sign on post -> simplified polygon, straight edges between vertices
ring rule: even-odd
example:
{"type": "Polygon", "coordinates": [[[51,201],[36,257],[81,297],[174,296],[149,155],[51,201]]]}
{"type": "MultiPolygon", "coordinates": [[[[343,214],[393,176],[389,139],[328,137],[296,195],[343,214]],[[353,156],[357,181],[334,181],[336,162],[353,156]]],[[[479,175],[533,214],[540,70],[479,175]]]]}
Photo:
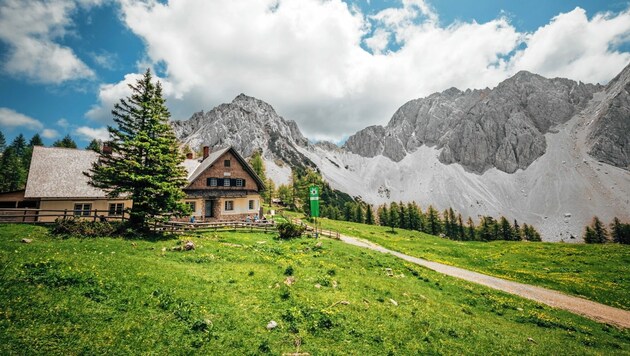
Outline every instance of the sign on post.
{"type": "Polygon", "coordinates": [[[309,189],[310,205],[311,217],[319,217],[319,188],[316,186],[310,186],[309,189]]]}

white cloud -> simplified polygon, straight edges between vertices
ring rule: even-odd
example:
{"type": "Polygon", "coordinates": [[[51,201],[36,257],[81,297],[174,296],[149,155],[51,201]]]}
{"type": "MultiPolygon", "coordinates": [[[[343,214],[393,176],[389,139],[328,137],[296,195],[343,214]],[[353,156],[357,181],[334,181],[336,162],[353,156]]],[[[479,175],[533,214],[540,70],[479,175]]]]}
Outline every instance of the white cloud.
{"type": "Polygon", "coordinates": [[[6,127],[12,128],[19,127],[25,127],[31,130],[40,130],[43,128],[43,124],[39,121],[35,119],[20,113],[8,108],[0,107],[0,125],[6,127]]]}
{"type": "MultiPolygon", "coordinates": [[[[35,82],[58,84],[68,80],[93,77],[94,73],[86,64],[81,61],[71,49],[55,42],[56,39],[61,38],[67,34],[67,28],[71,26],[70,14],[76,9],[77,5],[74,1],[66,0],[47,1],[27,0],[6,0],[0,6],[0,40],[6,43],[9,49],[2,67],[3,71],[11,75],[24,77],[35,82]]],[[[99,1],[79,1],[80,6],[92,6],[99,1]]]]}
{"type": "Polygon", "coordinates": [[[109,133],[106,127],[93,128],[85,126],[80,127],[76,128],[75,132],[82,140],[86,141],[90,141],[94,139],[105,141],[109,140],[109,133]]]}
{"type": "MultiPolygon", "coordinates": [[[[461,89],[493,86],[523,68],[546,75],[561,76],[588,81],[606,82],[629,62],[628,53],[619,53],[610,48],[620,43],[628,43],[629,14],[599,15],[588,21],[581,9],[557,16],[547,25],[532,33],[520,33],[503,17],[484,23],[458,22],[445,27],[439,25],[438,14],[423,0],[403,0],[400,7],[384,10],[369,18],[340,0],[262,0],[258,1],[236,0],[194,0],[163,3],[126,0],[121,3],[126,25],[146,43],[146,61],[150,66],[159,64],[165,68],[165,82],[169,84],[167,98],[174,119],[187,119],[194,112],[228,102],[242,92],[269,102],[287,119],[295,119],[308,138],[337,140],[370,124],[385,124],[397,108],[407,101],[455,86],[461,89]]],[[[134,81],[135,76],[129,73],[121,83],[101,85],[98,104],[87,113],[89,118],[108,122],[113,104],[126,95],[126,84],[134,81]]]]}
{"type": "Polygon", "coordinates": [[[65,129],[69,127],[70,124],[67,119],[63,118],[59,118],[61,119],[57,120],[56,125],[58,125],[60,127],[65,129]]]}
{"type": "Polygon", "coordinates": [[[41,133],[41,134],[44,138],[51,139],[55,138],[59,136],[59,134],[56,130],[52,129],[44,129],[41,133]]]}
{"type": "Polygon", "coordinates": [[[515,68],[528,70],[549,77],[566,77],[587,82],[594,82],[605,83],[616,75],[630,60],[630,53],[621,53],[613,49],[615,45],[630,42],[630,10],[617,15],[607,14],[598,14],[589,21],[584,10],[579,7],[570,12],[558,15],[547,25],[538,29],[535,33],[528,35],[526,40],[527,46],[526,50],[519,51],[510,65],[515,68]]]}

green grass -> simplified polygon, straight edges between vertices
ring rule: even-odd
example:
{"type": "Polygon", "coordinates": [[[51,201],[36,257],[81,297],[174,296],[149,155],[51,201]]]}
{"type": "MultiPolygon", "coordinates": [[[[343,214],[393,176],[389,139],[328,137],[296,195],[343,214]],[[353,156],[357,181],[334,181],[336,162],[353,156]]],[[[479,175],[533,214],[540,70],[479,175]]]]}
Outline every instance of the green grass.
{"type": "Polygon", "coordinates": [[[180,240],[141,241],[107,238],[86,239],[50,237],[45,228],[25,225],[0,225],[0,354],[139,354],[283,354],[299,350],[313,355],[340,354],[368,355],[409,354],[630,354],[630,333],[565,312],[439,274],[386,255],[361,249],[333,240],[321,240],[322,246],[316,247],[317,241],[305,238],[291,241],[277,241],[272,234],[223,232],[180,238],[194,241],[198,249],[186,252],[170,251],[180,240]],[[270,320],[275,320],[279,326],[270,332],[265,327],[270,320]],[[289,287],[284,283],[290,275],[296,280],[289,287]],[[32,244],[20,243],[21,238],[33,238],[32,244]],[[395,277],[389,277],[385,268],[392,268],[395,277]]]}
{"type": "MultiPolygon", "coordinates": [[[[414,231],[397,229],[392,233],[391,228],[324,219],[319,219],[320,226],[326,229],[332,229],[346,235],[364,238],[390,249],[410,255],[524,283],[542,286],[579,296],[612,306],[630,310],[630,246],[615,244],[588,244],[512,242],[505,241],[483,242],[466,242],[454,241],[414,231]]],[[[294,217],[300,217],[297,213],[288,213],[294,217]]]]}

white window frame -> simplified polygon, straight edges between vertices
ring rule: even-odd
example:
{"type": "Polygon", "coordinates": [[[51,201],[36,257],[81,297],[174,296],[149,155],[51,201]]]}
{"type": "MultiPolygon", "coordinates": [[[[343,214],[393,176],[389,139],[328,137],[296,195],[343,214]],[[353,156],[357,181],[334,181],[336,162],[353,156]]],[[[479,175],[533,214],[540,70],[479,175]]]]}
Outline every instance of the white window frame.
{"type": "Polygon", "coordinates": [[[108,210],[108,216],[119,216],[123,215],[124,209],[124,203],[109,203],[108,210]],[[112,210],[112,205],[115,208],[113,209],[112,210]]]}
{"type": "Polygon", "coordinates": [[[251,199],[253,200],[249,200],[248,205],[249,210],[255,210],[255,205],[256,207],[255,200],[251,199]]]}
{"type": "Polygon", "coordinates": [[[90,213],[92,209],[92,204],[90,203],[74,203],[74,208],[73,212],[75,216],[90,216],[90,213]],[[80,208],[76,208],[80,206],[80,208]]]}
{"type": "Polygon", "coordinates": [[[210,186],[215,187],[218,185],[217,178],[210,178],[210,186]]]}
{"type": "Polygon", "coordinates": [[[243,187],[244,185],[244,180],[239,178],[237,178],[235,184],[236,182],[236,187],[243,187]]]}
{"type": "Polygon", "coordinates": [[[233,211],[234,209],[234,201],[232,200],[226,200],[224,204],[224,210],[227,211],[233,211]]]}
{"type": "Polygon", "coordinates": [[[227,178],[223,180],[225,181],[224,182],[223,186],[226,187],[230,187],[231,185],[230,180],[231,179],[227,178]]]}

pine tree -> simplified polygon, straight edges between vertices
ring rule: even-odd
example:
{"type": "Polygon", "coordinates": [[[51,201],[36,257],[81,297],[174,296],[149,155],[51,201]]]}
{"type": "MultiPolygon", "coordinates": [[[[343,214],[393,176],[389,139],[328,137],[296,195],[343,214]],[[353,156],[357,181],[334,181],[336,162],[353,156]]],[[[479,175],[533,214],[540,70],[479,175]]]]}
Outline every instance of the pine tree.
{"type": "Polygon", "coordinates": [[[507,219],[503,216],[500,219],[499,223],[500,237],[503,240],[509,241],[513,241],[515,240],[514,235],[512,228],[512,227],[507,219]]]}
{"type": "Polygon", "coordinates": [[[32,147],[37,146],[44,146],[43,140],[42,140],[40,135],[39,134],[35,134],[31,139],[29,142],[28,146],[32,147]]]}
{"type": "Polygon", "coordinates": [[[1,130],[0,132],[0,154],[3,153],[6,148],[6,139],[1,130]]]}
{"type": "Polygon", "coordinates": [[[354,217],[354,204],[350,202],[346,202],[344,205],[343,216],[344,220],[347,221],[353,221],[354,217]]]}
{"type": "Polygon", "coordinates": [[[444,233],[447,237],[452,238],[452,233],[451,229],[452,225],[450,219],[450,217],[448,213],[448,209],[445,209],[443,213],[442,214],[443,217],[444,233]]]}
{"type": "Polygon", "coordinates": [[[69,134],[60,140],[55,141],[52,146],[54,147],[67,148],[72,148],[76,149],[78,147],[77,146],[76,142],[72,139],[70,135],[69,134]]]}
{"type": "Polygon", "coordinates": [[[594,243],[598,243],[596,235],[595,237],[595,233],[593,230],[590,226],[586,226],[585,228],[585,232],[583,238],[585,243],[589,244],[594,243]]]}
{"type": "Polygon", "coordinates": [[[132,93],[129,97],[121,99],[112,112],[117,128],[108,127],[111,139],[110,144],[113,154],[101,153],[101,158],[86,175],[90,176],[90,183],[96,187],[106,190],[110,197],[116,197],[127,193],[134,202],[130,212],[130,224],[140,229],[147,228],[148,218],[164,218],[166,214],[187,215],[191,211],[183,201],[185,194],[182,189],[187,183],[185,170],[181,165],[184,157],[180,154],[178,144],[168,120],[170,115],[163,99],[161,83],[153,84],[151,74],[148,69],[143,77],[137,81],[135,85],[130,85],[132,93]]]}
{"type": "Polygon", "coordinates": [[[402,229],[408,229],[409,227],[409,221],[408,212],[404,203],[403,204],[402,201],[398,203],[399,215],[399,222],[398,226],[402,229]]]}
{"type": "MultiPolygon", "coordinates": [[[[593,232],[594,240],[586,243],[603,243],[607,242],[608,238],[608,234],[605,227],[604,226],[600,219],[596,216],[594,216],[592,221],[591,228],[593,232]]],[[[586,238],[585,236],[585,240],[586,242],[586,238]]]]}
{"type": "Polygon", "coordinates": [[[495,228],[496,224],[493,218],[489,216],[482,216],[480,222],[478,235],[482,241],[491,241],[495,240],[495,228]]]}
{"type": "Polygon", "coordinates": [[[25,156],[27,145],[25,138],[23,134],[19,134],[13,141],[10,147],[13,147],[15,155],[21,159],[25,156]]]}
{"type": "Polygon", "coordinates": [[[420,216],[417,204],[414,202],[410,203],[408,203],[407,208],[407,212],[409,220],[408,224],[409,224],[408,228],[411,230],[419,230],[420,228],[420,216]]]}
{"type": "Polygon", "coordinates": [[[35,134],[31,139],[28,144],[25,150],[23,158],[23,164],[28,176],[28,172],[30,169],[30,165],[32,157],[33,149],[33,147],[38,146],[44,146],[43,140],[41,138],[39,134],[35,134]]]}
{"type": "Polygon", "coordinates": [[[474,223],[471,217],[469,217],[467,221],[467,232],[465,240],[472,241],[476,240],[476,231],[474,223]]]}
{"type": "Polygon", "coordinates": [[[104,143],[100,140],[96,139],[92,139],[85,149],[88,150],[90,150],[99,153],[101,152],[101,148],[103,144],[104,143]]]}
{"type": "Polygon", "coordinates": [[[258,176],[264,181],[266,181],[266,172],[264,162],[262,158],[262,155],[260,150],[256,150],[252,155],[250,159],[249,158],[249,163],[258,176]]]}
{"type": "Polygon", "coordinates": [[[356,204],[355,208],[354,221],[358,223],[363,223],[365,222],[363,213],[363,209],[361,205],[362,204],[356,204]]]}
{"type": "Polygon", "coordinates": [[[388,225],[392,230],[392,232],[394,232],[396,227],[399,227],[400,223],[400,211],[397,203],[393,201],[390,205],[389,212],[388,221],[388,225]]]}
{"type": "Polygon", "coordinates": [[[464,240],[465,238],[465,232],[464,228],[462,215],[458,213],[457,218],[457,240],[464,240]]]}
{"type": "Polygon", "coordinates": [[[610,226],[611,233],[611,237],[614,242],[622,244],[630,244],[630,224],[621,223],[619,219],[616,216],[610,226]]]}
{"type": "Polygon", "coordinates": [[[24,189],[26,181],[27,173],[20,156],[16,153],[17,151],[14,146],[9,146],[4,151],[0,160],[0,192],[6,192],[24,189]]]}
{"type": "Polygon", "coordinates": [[[388,209],[386,204],[384,204],[378,208],[378,212],[379,225],[382,226],[389,226],[389,214],[388,209]]]}
{"type": "Polygon", "coordinates": [[[514,239],[519,241],[523,239],[520,227],[516,219],[514,221],[513,229],[515,237],[516,238],[514,239]]]}
{"type": "Polygon", "coordinates": [[[374,214],[372,208],[372,207],[369,203],[366,208],[366,216],[365,223],[369,225],[373,225],[374,223],[374,214]]]}
{"type": "Polygon", "coordinates": [[[441,231],[441,222],[440,220],[438,211],[434,209],[432,205],[429,205],[426,215],[427,227],[428,233],[432,235],[438,235],[441,231]]]}

